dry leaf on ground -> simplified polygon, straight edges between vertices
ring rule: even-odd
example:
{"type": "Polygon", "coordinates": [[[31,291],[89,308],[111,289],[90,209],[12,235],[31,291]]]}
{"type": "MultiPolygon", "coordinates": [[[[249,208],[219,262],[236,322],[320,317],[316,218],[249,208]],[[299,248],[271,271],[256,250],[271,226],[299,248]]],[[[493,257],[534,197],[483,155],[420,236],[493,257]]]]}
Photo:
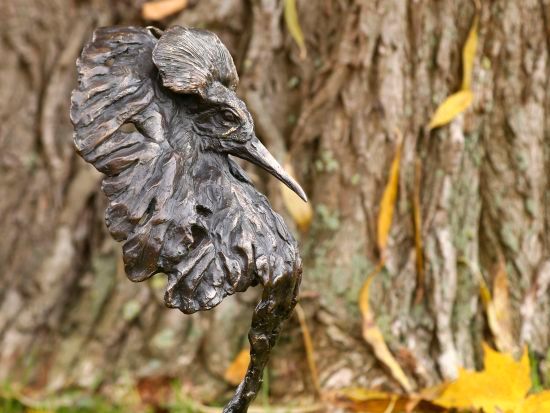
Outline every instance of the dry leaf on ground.
{"type": "Polygon", "coordinates": [[[414,412],[431,413],[442,413],[447,410],[440,406],[433,404],[430,400],[435,392],[439,395],[441,385],[436,388],[429,388],[419,394],[413,394],[405,395],[363,388],[358,387],[354,388],[344,388],[327,394],[326,400],[335,405],[344,408],[348,411],[375,413],[410,413],[414,412]]]}
{"type": "Polygon", "coordinates": [[[384,264],[387,242],[392,222],[397,197],[399,182],[399,174],[403,141],[401,133],[397,130],[398,137],[396,153],[392,162],[387,183],[381,200],[377,226],[377,240],[381,258],[377,266],[371,274],[369,274],[361,290],[359,298],[359,305],[363,321],[362,331],[363,337],[371,346],[377,359],[387,367],[396,381],[408,392],[412,392],[412,387],[407,377],[389,350],[384,340],[383,336],[376,323],[374,315],[370,308],[369,301],[369,295],[370,287],[374,278],[380,271],[384,264]]]}
{"type": "Polygon", "coordinates": [[[139,378],[136,384],[136,389],[142,403],[155,409],[159,408],[165,401],[169,399],[172,391],[172,384],[173,378],[168,376],[161,375],[157,376],[147,376],[139,378]]]}
{"type": "Polygon", "coordinates": [[[247,348],[243,348],[238,354],[230,365],[229,365],[224,374],[224,379],[229,383],[233,385],[238,385],[244,377],[250,361],[250,350],[247,348]]]}
{"type": "Polygon", "coordinates": [[[528,396],[526,400],[513,412],[515,413],[543,413],[550,412],[550,391],[546,391],[528,396]]]}
{"type": "Polygon", "coordinates": [[[390,411],[398,412],[406,409],[408,400],[404,397],[390,393],[362,388],[350,388],[346,389],[342,389],[334,393],[329,394],[327,397],[330,402],[334,404],[355,412],[384,413],[390,411]]]}
{"type": "Polygon", "coordinates": [[[479,372],[459,369],[459,376],[457,380],[449,384],[442,394],[432,402],[447,408],[468,409],[482,409],[486,413],[541,413],[545,411],[544,407],[550,406],[550,391],[527,396],[531,386],[530,367],[527,349],[525,348],[520,361],[515,361],[511,355],[499,353],[484,344],[484,370],[479,372]]]}
{"type": "Polygon", "coordinates": [[[148,20],[156,21],[161,20],[182,10],[186,8],[188,4],[188,0],[161,0],[159,1],[150,1],[145,3],[142,8],[142,15],[143,19],[148,20]]]}
{"type": "Polygon", "coordinates": [[[368,276],[366,281],[362,288],[360,293],[359,304],[363,320],[363,324],[362,329],[363,337],[371,346],[378,360],[386,366],[390,371],[395,380],[399,382],[403,389],[408,392],[412,392],[412,387],[407,377],[389,350],[384,340],[383,336],[376,323],[374,315],[370,309],[369,300],[369,293],[370,287],[374,278],[381,269],[382,264],[379,264],[375,271],[368,276]]]}

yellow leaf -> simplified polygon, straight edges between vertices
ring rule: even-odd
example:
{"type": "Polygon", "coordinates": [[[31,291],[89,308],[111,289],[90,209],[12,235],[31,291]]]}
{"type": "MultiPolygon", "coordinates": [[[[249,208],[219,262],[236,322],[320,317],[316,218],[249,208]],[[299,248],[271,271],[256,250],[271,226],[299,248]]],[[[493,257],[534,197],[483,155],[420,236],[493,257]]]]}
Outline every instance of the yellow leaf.
{"type": "Polygon", "coordinates": [[[473,67],[477,47],[478,35],[478,29],[479,15],[476,14],[462,52],[463,76],[461,90],[449,96],[436,110],[428,126],[429,130],[445,125],[452,121],[455,117],[466,110],[471,104],[473,100],[473,94],[471,90],[473,67]]]}
{"type": "Polygon", "coordinates": [[[405,411],[408,405],[415,405],[416,400],[413,400],[401,395],[385,392],[363,388],[345,388],[339,390],[332,394],[329,394],[329,398],[335,399],[334,404],[340,405],[348,410],[359,412],[377,413],[398,412],[405,411]]]}
{"type": "Polygon", "coordinates": [[[382,257],[384,256],[385,251],[393,217],[397,197],[399,182],[399,173],[403,140],[401,135],[399,132],[398,137],[397,149],[391,165],[389,176],[382,198],[378,217],[377,232],[377,239],[378,247],[382,257]]]}
{"type": "Polygon", "coordinates": [[[382,268],[382,263],[379,263],[375,270],[368,276],[366,281],[361,290],[359,300],[359,305],[363,320],[362,331],[363,337],[367,343],[371,346],[377,359],[385,365],[390,371],[395,380],[408,392],[412,392],[412,387],[407,377],[389,350],[379,329],[376,323],[374,315],[371,310],[369,304],[369,293],[370,287],[374,278],[382,268]]]}
{"type": "Polygon", "coordinates": [[[241,382],[245,375],[250,361],[250,357],[249,350],[246,348],[240,351],[233,361],[226,370],[224,374],[224,379],[229,383],[233,385],[237,385],[241,382]]]}
{"type": "Polygon", "coordinates": [[[485,369],[480,372],[470,371],[460,368],[457,380],[449,384],[441,396],[435,399],[434,403],[447,408],[468,409],[483,409],[484,413],[513,412],[524,403],[525,398],[531,386],[530,371],[528,355],[526,347],[520,360],[516,361],[509,355],[496,352],[484,344],[484,355],[485,369]]]}
{"type": "Polygon", "coordinates": [[[462,90],[448,97],[436,110],[428,126],[430,130],[447,124],[453,120],[457,116],[468,108],[471,104],[473,100],[473,93],[469,90],[462,90]]]}
{"type": "Polygon", "coordinates": [[[489,289],[483,278],[480,278],[480,294],[483,306],[487,310],[492,299],[490,290],[489,289]]]}
{"type": "Polygon", "coordinates": [[[304,36],[299,22],[296,4],[296,0],[284,0],[284,15],[286,24],[289,31],[294,40],[298,46],[300,51],[300,58],[304,60],[307,56],[307,52],[305,44],[304,36]]]}
{"type": "Polygon", "coordinates": [[[537,413],[550,412],[550,391],[547,390],[543,392],[528,396],[521,406],[514,411],[514,413],[537,413]]]}
{"type": "Polygon", "coordinates": [[[510,310],[510,306],[508,280],[504,261],[500,259],[494,279],[493,293],[492,297],[487,306],[487,316],[489,326],[495,338],[495,342],[496,346],[501,352],[505,352],[511,354],[515,354],[517,350],[517,346],[514,339],[512,331],[512,322],[510,310]]]}
{"type": "MultiPolygon", "coordinates": [[[[289,213],[301,231],[305,231],[308,229],[311,223],[313,214],[311,204],[304,201],[283,183],[279,183],[280,185],[282,197],[284,204],[289,213]]],[[[290,176],[294,177],[294,172],[291,163],[285,164],[285,169],[290,176]]]]}
{"type": "Polygon", "coordinates": [[[478,27],[479,16],[476,14],[472,25],[469,32],[468,37],[464,46],[462,55],[463,71],[463,79],[461,89],[464,90],[470,90],[472,81],[473,65],[475,57],[477,46],[478,35],[477,31],[478,27]]]}
{"type": "Polygon", "coordinates": [[[186,8],[188,4],[188,0],[161,0],[159,1],[150,1],[145,3],[142,8],[142,15],[143,19],[157,21],[174,14],[186,8]]]}
{"type": "Polygon", "coordinates": [[[351,400],[359,402],[371,400],[384,399],[389,399],[394,395],[391,393],[364,388],[356,387],[352,387],[350,388],[344,388],[338,391],[338,394],[347,398],[351,400]]]}
{"type": "Polygon", "coordinates": [[[315,389],[318,395],[322,394],[321,393],[321,389],[319,381],[317,367],[315,361],[315,356],[312,338],[311,337],[307,323],[305,314],[300,304],[297,304],[295,308],[296,313],[298,317],[303,337],[304,345],[306,352],[306,356],[310,372],[315,389]]]}

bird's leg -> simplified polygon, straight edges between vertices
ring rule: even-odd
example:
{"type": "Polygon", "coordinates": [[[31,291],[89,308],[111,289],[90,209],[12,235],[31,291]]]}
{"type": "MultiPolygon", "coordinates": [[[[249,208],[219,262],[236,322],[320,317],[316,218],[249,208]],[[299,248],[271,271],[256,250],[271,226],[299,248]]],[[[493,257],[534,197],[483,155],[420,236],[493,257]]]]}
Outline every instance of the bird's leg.
{"type": "Polygon", "coordinates": [[[253,315],[252,324],[248,336],[250,344],[250,351],[251,359],[245,377],[237,389],[231,401],[225,407],[222,413],[245,413],[250,403],[256,396],[262,382],[262,375],[269,358],[271,350],[276,343],[282,324],[290,315],[296,304],[301,276],[301,270],[288,274],[284,274],[265,284],[261,300],[256,307],[253,315]]]}

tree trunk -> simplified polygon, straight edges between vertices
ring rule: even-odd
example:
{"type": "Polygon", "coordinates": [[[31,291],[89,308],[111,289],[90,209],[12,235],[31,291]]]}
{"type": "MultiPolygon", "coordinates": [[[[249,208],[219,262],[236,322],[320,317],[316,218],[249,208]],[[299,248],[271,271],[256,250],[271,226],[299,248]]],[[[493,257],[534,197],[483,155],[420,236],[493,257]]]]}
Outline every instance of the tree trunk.
{"type": "MultiPolygon", "coordinates": [[[[258,135],[279,160],[291,160],[316,212],[310,230],[299,235],[305,263],[302,302],[313,335],[322,388],[328,389],[354,385],[400,389],[361,338],[361,320],[357,302],[360,287],[381,257],[375,243],[380,202],[400,135],[404,139],[397,201],[384,267],[371,288],[371,305],[388,346],[417,389],[455,376],[457,366],[479,367],[481,341],[493,341],[479,294],[481,276],[491,286],[497,263],[503,259],[510,286],[513,345],[518,348],[526,342],[541,361],[550,348],[550,60],[550,0],[484,2],[480,13],[478,50],[474,63],[472,107],[449,125],[430,132],[426,127],[437,105],[460,88],[462,49],[476,12],[473,1],[332,0],[296,2],[308,51],[303,60],[283,21],[283,1],[202,0],[157,26],[180,24],[207,28],[218,33],[231,51],[241,77],[240,91],[254,116],[258,135]],[[423,271],[418,271],[412,207],[419,178],[423,271]]],[[[74,155],[68,111],[70,90],[75,86],[74,62],[94,27],[115,24],[150,24],[139,19],[140,1],[0,0],[2,64],[0,68],[0,228],[4,228],[0,243],[0,379],[52,392],[72,385],[117,394],[115,390],[156,374],[181,379],[193,396],[209,401],[227,398],[232,387],[223,381],[224,371],[244,344],[258,290],[229,298],[213,311],[187,316],[163,307],[161,276],[139,285],[127,281],[121,263],[121,246],[109,237],[102,218],[107,201],[99,189],[100,175],[74,155]]],[[[270,366],[270,393],[277,400],[313,393],[297,319],[288,322],[270,366]]],[[[285,213],[276,182],[247,166],[276,209],[285,213]]]]}

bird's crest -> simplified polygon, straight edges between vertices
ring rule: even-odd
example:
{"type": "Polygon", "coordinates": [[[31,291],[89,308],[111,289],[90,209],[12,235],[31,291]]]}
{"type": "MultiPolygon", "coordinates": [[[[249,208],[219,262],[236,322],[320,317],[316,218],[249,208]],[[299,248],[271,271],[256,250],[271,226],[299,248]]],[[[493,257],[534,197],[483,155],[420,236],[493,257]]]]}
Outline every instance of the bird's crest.
{"type": "Polygon", "coordinates": [[[208,86],[217,81],[233,91],[237,86],[239,80],[233,60],[227,49],[216,35],[208,31],[178,26],[174,26],[163,33],[153,51],[153,60],[161,75],[164,86],[178,93],[196,93],[204,96],[208,86]]]}

